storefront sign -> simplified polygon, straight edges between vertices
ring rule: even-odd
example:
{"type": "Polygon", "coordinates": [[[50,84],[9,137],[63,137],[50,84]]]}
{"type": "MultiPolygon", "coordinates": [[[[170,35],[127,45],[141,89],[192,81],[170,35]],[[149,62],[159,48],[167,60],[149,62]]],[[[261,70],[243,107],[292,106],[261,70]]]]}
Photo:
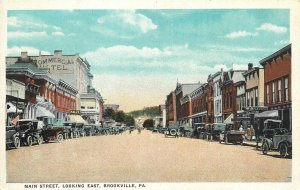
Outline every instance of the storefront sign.
{"type": "Polygon", "coordinates": [[[250,112],[253,111],[265,111],[269,109],[266,107],[264,107],[260,106],[262,107],[257,106],[255,107],[243,107],[242,110],[250,112]]]}
{"type": "Polygon", "coordinates": [[[62,72],[71,71],[72,69],[71,65],[75,64],[74,63],[74,59],[60,58],[39,58],[37,59],[33,59],[33,62],[36,63],[39,68],[49,68],[51,73],[51,71],[53,72],[57,72],[55,71],[62,72]]]}

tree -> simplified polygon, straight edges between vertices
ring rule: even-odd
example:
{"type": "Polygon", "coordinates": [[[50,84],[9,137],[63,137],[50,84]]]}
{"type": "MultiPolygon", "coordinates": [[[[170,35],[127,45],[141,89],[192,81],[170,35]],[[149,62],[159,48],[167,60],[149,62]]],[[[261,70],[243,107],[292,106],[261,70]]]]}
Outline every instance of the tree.
{"type": "Polygon", "coordinates": [[[150,129],[148,128],[153,128],[154,126],[154,120],[152,119],[148,119],[144,121],[143,126],[145,128],[150,129]]]}
{"type": "Polygon", "coordinates": [[[115,112],[112,108],[106,108],[104,113],[104,117],[107,118],[113,118],[114,117],[116,113],[115,112]]]}
{"type": "Polygon", "coordinates": [[[135,125],[135,121],[133,117],[131,115],[127,115],[126,113],[125,118],[125,122],[126,124],[131,126],[135,125]]]}
{"type": "Polygon", "coordinates": [[[115,113],[114,120],[117,122],[125,122],[125,113],[122,111],[118,111],[115,113]]]}

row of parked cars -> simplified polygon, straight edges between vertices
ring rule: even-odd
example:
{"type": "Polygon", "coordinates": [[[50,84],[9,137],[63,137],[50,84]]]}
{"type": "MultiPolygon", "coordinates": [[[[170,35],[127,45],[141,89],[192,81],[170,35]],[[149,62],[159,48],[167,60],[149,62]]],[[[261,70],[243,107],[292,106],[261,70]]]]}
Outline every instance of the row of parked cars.
{"type": "Polygon", "coordinates": [[[6,126],[6,144],[7,148],[18,148],[22,145],[31,146],[34,144],[40,145],[44,142],[54,141],[61,142],[65,139],[69,139],[87,136],[120,134],[126,130],[134,130],[136,127],[128,127],[121,124],[116,124],[118,125],[107,127],[109,126],[102,127],[101,125],[89,124],[76,123],[72,122],[66,122],[63,126],[45,125],[44,126],[43,122],[35,119],[24,119],[19,120],[18,125],[14,126],[6,126]]]}
{"type": "MultiPolygon", "coordinates": [[[[177,124],[171,124],[166,128],[158,127],[153,129],[153,132],[158,132],[164,134],[166,138],[170,136],[175,137],[186,137],[202,139],[220,141],[218,142],[226,144],[230,143],[243,145],[245,137],[245,133],[243,131],[235,130],[233,124],[215,123],[211,124],[199,123],[195,123],[193,127],[187,124],[180,126],[177,124]]],[[[278,151],[282,157],[287,157],[292,155],[292,133],[286,129],[282,127],[282,121],[280,120],[266,119],[264,122],[264,128],[262,132],[256,140],[257,147],[258,149],[259,143],[263,154],[266,154],[270,151],[278,151]]]]}

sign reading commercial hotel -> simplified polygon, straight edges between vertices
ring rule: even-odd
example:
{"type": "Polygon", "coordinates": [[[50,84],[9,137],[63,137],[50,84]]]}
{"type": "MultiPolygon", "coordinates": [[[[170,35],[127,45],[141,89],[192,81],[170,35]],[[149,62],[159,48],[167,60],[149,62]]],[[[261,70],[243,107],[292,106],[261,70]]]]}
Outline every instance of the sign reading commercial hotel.
{"type": "Polygon", "coordinates": [[[74,59],[60,58],[56,58],[50,57],[52,58],[42,58],[34,59],[33,57],[33,62],[36,63],[39,68],[49,68],[50,70],[50,72],[54,72],[58,71],[67,73],[72,71],[73,69],[73,67],[71,67],[74,63],[74,59]]]}

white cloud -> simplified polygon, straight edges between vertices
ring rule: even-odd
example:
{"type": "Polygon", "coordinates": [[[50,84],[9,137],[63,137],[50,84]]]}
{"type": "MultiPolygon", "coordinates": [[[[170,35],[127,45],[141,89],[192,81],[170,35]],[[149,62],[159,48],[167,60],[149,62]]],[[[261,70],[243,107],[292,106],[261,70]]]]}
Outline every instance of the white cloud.
{"type": "MultiPolygon", "coordinates": [[[[161,48],[153,47],[155,48],[145,47],[139,48],[132,46],[119,45],[105,48],[101,47],[94,51],[88,52],[80,56],[87,58],[93,69],[92,71],[94,75],[93,86],[99,90],[104,98],[106,98],[108,103],[115,103],[120,104],[125,111],[139,109],[146,105],[158,105],[164,102],[166,95],[175,89],[177,77],[179,82],[184,83],[206,82],[209,74],[213,74],[223,68],[223,70],[236,69],[247,69],[247,62],[257,63],[259,58],[255,57],[242,57],[230,51],[218,51],[201,48],[197,50],[190,48],[188,44],[178,46],[172,46],[161,48]],[[143,93],[143,96],[136,96],[140,93],[143,93]]],[[[222,49],[226,49],[225,45],[222,49]]]]}
{"type": "Polygon", "coordinates": [[[66,35],[62,32],[58,31],[56,32],[52,32],[52,35],[55,36],[64,36],[66,35]]]}
{"type": "Polygon", "coordinates": [[[12,32],[8,32],[8,38],[29,38],[33,37],[35,38],[46,37],[47,35],[48,34],[44,31],[40,32],[27,32],[16,31],[12,32]]]}
{"type": "Polygon", "coordinates": [[[42,21],[37,19],[38,18],[34,18],[26,16],[11,16],[9,17],[8,18],[8,27],[16,28],[20,28],[41,29],[49,29],[55,31],[60,31],[62,30],[61,27],[53,25],[46,24],[46,23],[42,21]]]}
{"type": "Polygon", "coordinates": [[[233,39],[246,37],[252,36],[250,37],[257,36],[258,36],[258,33],[253,33],[245,31],[234,31],[236,32],[232,32],[226,35],[225,37],[231,39],[233,39]]]}
{"type": "MultiPolygon", "coordinates": [[[[150,71],[164,73],[170,72],[179,74],[182,73],[198,73],[204,71],[208,74],[213,66],[222,64],[224,65],[241,64],[245,64],[249,62],[258,62],[258,58],[252,57],[250,58],[241,56],[231,52],[238,51],[257,51],[256,48],[248,48],[242,49],[242,47],[231,48],[233,47],[220,46],[222,49],[211,48],[198,50],[190,49],[187,44],[180,46],[173,46],[162,48],[155,48],[145,47],[139,48],[132,46],[119,45],[105,48],[101,47],[94,51],[87,52],[81,56],[86,57],[93,66],[99,70],[104,70],[114,72],[114,70],[122,71],[122,70],[130,72],[133,70],[140,72],[150,71]]],[[[264,51],[262,49],[258,51],[264,51]]]]}
{"type": "Polygon", "coordinates": [[[255,29],[257,30],[268,31],[273,32],[278,34],[282,33],[286,33],[288,29],[286,27],[280,26],[275,25],[270,23],[265,23],[263,24],[259,27],[255,29]]]}
{"type": "Polygon", "coordinates": [[[50,55],[51,53],[47,51],[42,51],[38,49],[33,47],[21,46],[22,47],[17,46],[13,46],[13,47],[7,49],[7,55],[10,56],[20,56],[21,54],[21,52],[28,52],[28,55],[33,55],[31,56],[37,55],[41,52],[42,55],[50,55]]]}
{"type": "Polygon", "coordinates": [[[273,51],[270,49],[255,47],[245,47],[233,46],[229,46],[214,44],[209,44],[211,45],[206,45],[205,47],[210,49],[212,51],[216,51],[233,52],[262,52],[273,51]]]}
{"type": "Polygon", "coordinates": [[[21,24],[17,18],[16,16],[12,16],[7,18],[8,26],[16,27],[20,27],[21,25],[21,24]]]}
{"type": "Polygon", "coordinates": [[[139,13],[135,13],[137,12],[133,10],[132,11],[128,10],[124,11],[113,11],[106,15],[101,17],[97,19],[98,25],[96,26],[91,27],[92,30],[100,33],[106,36],[113,37],[119,37],[125,39],[130,39],[134,37],[135,35],[139,34],[143,34],[147,33],[152,30],[156,30],[158,26],[152,22],[152,20],[144,15],[139,13]]]}
{"type": "Polygon", "coordinates": [[[274,45],[287,45],[291,42],[288,40],[282,40],[274,42],[274,45]]]}

